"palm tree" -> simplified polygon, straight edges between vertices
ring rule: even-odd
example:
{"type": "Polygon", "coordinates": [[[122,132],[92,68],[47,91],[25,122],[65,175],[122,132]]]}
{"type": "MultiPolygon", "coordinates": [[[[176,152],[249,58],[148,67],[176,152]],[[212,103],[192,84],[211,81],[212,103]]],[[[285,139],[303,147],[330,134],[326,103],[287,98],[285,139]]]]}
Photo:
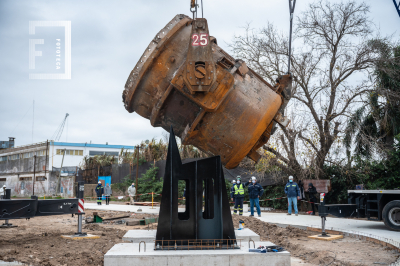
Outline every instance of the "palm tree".
{"type": "Polygon", "coordinates": [[[400,133],[400,45],[392,49],[389,43],[381,40],[372,40],[370,44],[379,54],[379,59],[376,63],[373,75],[375,86],[374,90],[369,93],[366,103],[355,112],[348,122],[344,141],[347,149],[348,157],[350,154],[350,148],[354,139],[355,148],[354,150],[355,154],[369,159],[375,151],[380,151],[388,155],[394,148],[394,137],[400,133]]]}

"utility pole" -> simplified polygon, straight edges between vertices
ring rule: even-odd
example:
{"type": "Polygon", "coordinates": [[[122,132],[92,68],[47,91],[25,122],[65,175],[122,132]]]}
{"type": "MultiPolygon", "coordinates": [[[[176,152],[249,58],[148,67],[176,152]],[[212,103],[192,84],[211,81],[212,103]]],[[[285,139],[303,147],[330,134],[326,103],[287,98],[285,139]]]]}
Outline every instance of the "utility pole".
{"type": "Polygon", "coordinates": [[[34,174],[32,182],[33,186],[33,190],[32,195],[35,195],[35,190],[34,192],[35,186],[35,181],[36,167],[36,155],[34,155],[34,174]]]}
{"type": "Polygon", "coordinates": [[[45,174],[45,178],[47,179],[46,174],[47,167],[47,163],[48,149],[48,145],[49,143],[47,139],[46,144],[46,148],[45,163],[45,170],[44,168],[45,173],[43,174],[45,174]]]}
{"type": "Polygon", "coordinates": [[[61,166],[58,179],[57,181],[56,194],[57,196],[60,192],[60,188],[61,178],[61,173],[63,165],[64,158],[66,150],[65,148],[63,151],[63,154],[61,166]]]}
{"type": "Polygon", "coordinates": [[[288,74],[290,74],[290,70],[291,54],[291,48],[292,32],[292,28],[293,14],[295,7],[296,0],[290,0],[289,0],[289,4],[290,18],[290,26],[289,43],[289,49],[288,68],[288,74]],[[292,6],[292,1],[293,1],[293,5],[292,6]]]}
{"type": "Polygon", "coordinates": [[[139,145],[136,147],[137,151],[137,160],[136,175],[136,186],[135,184],[136,188],[135,201],[137,201],[138,195],[138,172],[139,168],[138,170],[139,164],[139,145]]]}

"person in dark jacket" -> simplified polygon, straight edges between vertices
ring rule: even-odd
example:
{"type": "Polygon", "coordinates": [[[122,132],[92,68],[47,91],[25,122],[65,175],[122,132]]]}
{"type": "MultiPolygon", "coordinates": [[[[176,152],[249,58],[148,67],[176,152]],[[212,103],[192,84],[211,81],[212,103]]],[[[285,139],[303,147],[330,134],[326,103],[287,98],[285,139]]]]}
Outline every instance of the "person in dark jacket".
{"type": "Polygon", "coordinates": [[[311,182],[310,184],[309,182],[308,187],[309,185],[307,192],[309,196],[309,197],[311,203],[312,211],[311,215],[315,215],[315,202],[317,202],[317,199],[315,195],[316,194],[318,193],[316,189],[311,182]]]}
{"type": "Polygon", "coordinates": [[[243,207],[244,193],[244,189],[245,185],[243,184],[241,184],[241,179],[242,178],[238,177],[236,183],[236,185],[234,185],[234,195],[235,203],[234,210],[234,214],[237,214],[237,211],[239,211],[239,215],[243,215],[243,207]]]}
{"type": "Polygon", "coordinates": [[[97,204],[100,205],[102,204],[102,197],[104,193],[104,187],[102,185],[101,181],[99,181],[97,187],[96,185],[95,191],[97,195],[97,204]]]}
{"type": "Polygon", "coordinates": [[[259,199],[263,194],[264,191],[261,185],[257,183],[256,177],[254,176],[252,176],[251,180],[244,185],[247,186],[248,186],[248,192],[250,200],[250,205],[251,215],[249,216],[254,216],[254,205],[256,205],[256,206],[258,217],[261,217],[260,205],[259,204],[259,199]]]}
{"type": "Polygon", "coordinates": [[[286,196],[287,194],[288,202],[288,214],[286,215],[291,215],[292,211],[292,203],[295,211],[295,215],[298,216],[297,201],[300,197],[300,191],[299,187],[297,183],[293,182],[293,176],[289,176],[289,182],[285,185],[285,189],[284,189],[286,196]]]}
{"type": "Polygon", "coordinates": [[[233,180],[232,183],[233,184],[230,190],[230,193],[231,201],[234,201],[235,195],[234,196],[235,192],[235,188],[234,187],[236,183],[236,180],[233,180]]]}

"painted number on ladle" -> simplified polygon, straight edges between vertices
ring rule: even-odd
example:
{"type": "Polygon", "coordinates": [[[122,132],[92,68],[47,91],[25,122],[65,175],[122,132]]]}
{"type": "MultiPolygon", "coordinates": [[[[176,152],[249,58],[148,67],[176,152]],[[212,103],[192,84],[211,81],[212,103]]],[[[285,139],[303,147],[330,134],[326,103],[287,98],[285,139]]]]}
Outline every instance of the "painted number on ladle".
{"type": "Polygon", "coordinates": [[[206,46],[208,43],[208,34],[204,33],[200,34],[193,34],[192,37],[193,42],[192,43],[193,46],[206,46]]]}

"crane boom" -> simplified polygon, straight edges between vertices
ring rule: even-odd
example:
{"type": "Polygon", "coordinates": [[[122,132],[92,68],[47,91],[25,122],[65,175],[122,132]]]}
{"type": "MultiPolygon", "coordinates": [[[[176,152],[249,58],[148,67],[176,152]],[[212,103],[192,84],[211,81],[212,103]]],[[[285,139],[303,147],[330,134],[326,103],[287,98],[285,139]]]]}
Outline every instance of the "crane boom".
{"type": "Polygon", "coordinates": [[[51,139],[56,141],[60,141],[59,140],[61,137],[66,121],[69,115],[70,114],[66,113],[65,117],[57,129],[54,133],[51,139]]]}
{"type": "Polygon", "coordinates": [[[393,2],[400,17],[400,0],[399,3],[396,3],[396,0],[393,0],[393,2]]]}

